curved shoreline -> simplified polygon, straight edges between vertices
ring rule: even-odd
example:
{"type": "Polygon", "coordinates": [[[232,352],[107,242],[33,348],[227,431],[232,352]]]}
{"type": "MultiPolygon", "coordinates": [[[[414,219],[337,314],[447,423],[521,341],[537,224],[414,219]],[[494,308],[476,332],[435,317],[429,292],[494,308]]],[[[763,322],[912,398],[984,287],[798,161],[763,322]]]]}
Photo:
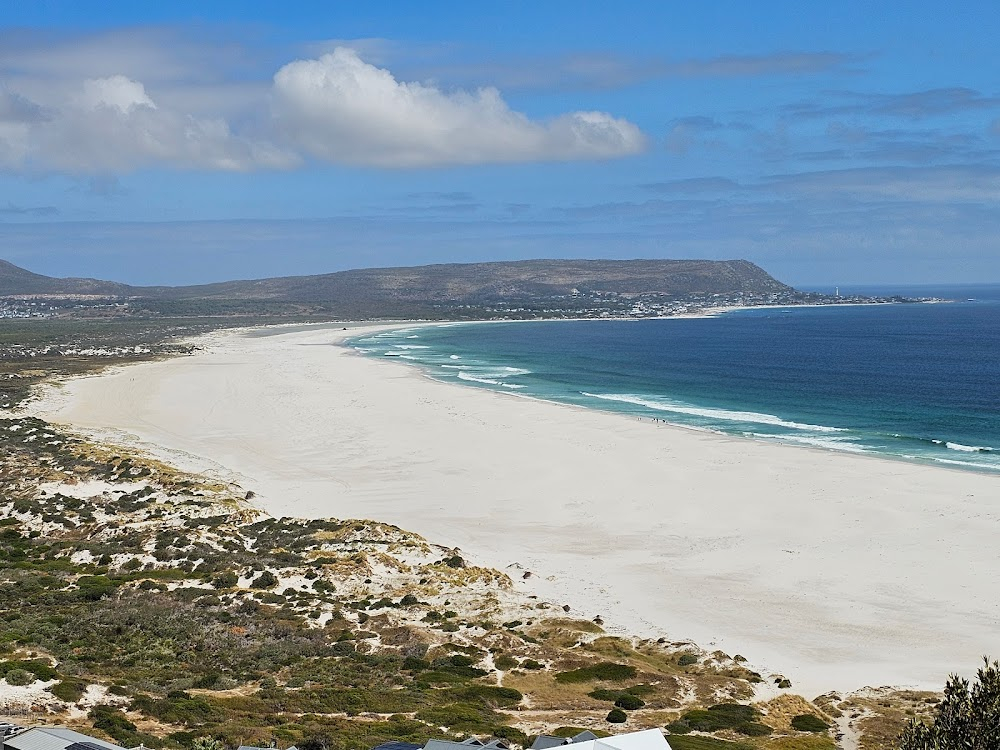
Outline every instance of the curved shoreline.
{"type": "MultiPolygon", "coordinates": [[[[379,361],[402,360],[395,363],[408,366],[432,380],[443,384],[474,388],[501,396],[512,396],[569,408],[590,410],[622,417],[644,419],[662,426],[710,434],[725,438],[775,444],[793,448],[888,461],[963,473],[973,473],[1000,479],[1000,465],[979,464],[936,456],[923,456],[879,450],[850,443],[845,447],[819,444],[815,441],[803,440],[797,434],[755,434],[741,430],[728,430],[722,427],[687,423],[679,419],[669,410],[661,411],[640,406],[631,413],[627,410],[611,408],[604,403],[618,399],[609,398],[601,402],[578,402],[559,395],[552,396],[516,390],[530,386],[498,384],[505,387],[490,387],[489,381],[478,381],[474,378],[463,379],[459,382],[443,375],[439,370],[441,366],[399,353],[395,354],[367,348],[363,341],[367,334],[347,336],[341,344],[355,353],[379,361]]],[[[406,322],[377,329],[378,333],[409,332],[421,327],[438,326],[448,327],[484,325],[577,322],[643,322],[627,318],[590,319],[589,318],[547,320],[491,320],[448,322],[406,322]]],[[[676,320],[717,317],[727,313],[770,307],[781,309],[789,306],[770,306],[719,308],[711,315],[670,316],[643,320],[676,320]]],[[[856,428],[819,425],[803,425],[819,432],[848,432],[856,428]]],[[[958,447],[951,450],[961,453],[996,450],[971,446],[967,452],[958,447]]],[[[691,404],[690,408],[723,409],[737,408],[691,404]]],[[[912,437],[911,439],[951,446],[950,442],[912,437]]],[[[778,420],[784,419],[761,411],[757,416],[778,420]]],[[[829,307],[829,305],[802,305],[801,307],[829,307]]],[[[499,362],[495,367],[504,367],[512,362],[499,362]]],[[[593,394],[580,391],[581,395],[594,399],[593,394]]],[[[530,363],[517,363],[518,367],[531,366],[530,363]]],[[[434,350],[434,346],[423,346],[418,348],[434,350]]]]}
{"type": "Polygon", "coordinates": [[[399,525],[500,569],[516,563],[537,574],[518,584],[590,618],[600,613],[613,631],[691,639],[703,647],[743,653],[751,662],[789,675],[796,691],[848,690],[876,683],[939,689],[947,673],[974,663],[994,645],[1000,614],[1000,564],[989,552],[1000,528],[995,476],[767,443],[642,423],[626,417],[440,383],[409,367],[391,367],[334,344],[361,331],[339,326],[255,336],[222,332],[200,340],[208,349],[188,357],[137,365],[68,382],[30,409],[43,418],[144,441],[142,446],[189,469],[229,473],[275,515],[366,517],[399,525]]]}

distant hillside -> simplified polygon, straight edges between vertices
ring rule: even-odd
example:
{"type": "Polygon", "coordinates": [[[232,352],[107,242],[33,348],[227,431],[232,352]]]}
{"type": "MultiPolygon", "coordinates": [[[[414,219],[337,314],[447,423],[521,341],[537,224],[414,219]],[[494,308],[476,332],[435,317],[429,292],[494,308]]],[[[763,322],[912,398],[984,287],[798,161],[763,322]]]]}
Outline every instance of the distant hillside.
{"type": "Polygon", "coordinates": [[[0,261],[0,295],[29,294],[104,294],[133,298],[135,307],[158,313],[216,314],[222,312],[282,311],[294,308],[343,316],[388,317],[462,316],[476,314],[505,314],[514,310],[524,315],[610,309],[619,312],[637,300],[703,300],[714,296],[763,298],[769,295],[787,295],[797,293],[749,261],[663,260],[531,260],[521,261],[350,270],[330,274],[235,281],[184,287],[133,287],[115,283],[81,279],[55,279],[39,275],[0,261]]]}
{"type": "Polygon", "coordinates": [[[303,302],[367,300],[375,295],[389,299],[413,301],[454,301],[483,302],[570,294],[574,291],[625,294],[657,293],[671,296],[742,291],[760,293],[788,291],[789,287],[777,281],[759,267],[747,261],[661,260],[529,260],[521,261],[350,270],[322,275],[274,278],[254,281],[236,281],[197,286],[150,289],[145,291],[172,298],[245,298],[303,302]]]}
{"type": "Polygon", "coordinates": [[[68,278],[55,278],[33,273],[1,259],[0,261],[0,296],[39,294],[64,295],[97,295],[120,296],[129,294],[130,287],[119,283],[90,279],[68,278]]]}

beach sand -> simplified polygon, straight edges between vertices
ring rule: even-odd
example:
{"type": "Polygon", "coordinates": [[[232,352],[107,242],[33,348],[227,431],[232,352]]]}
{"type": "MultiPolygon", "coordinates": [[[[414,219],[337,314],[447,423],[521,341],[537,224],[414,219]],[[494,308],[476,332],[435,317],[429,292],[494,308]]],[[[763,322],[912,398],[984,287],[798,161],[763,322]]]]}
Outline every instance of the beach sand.
{"type": "Polygon", "coordinates": [[[503,569],[516,563],[534,575],[523,581],[521,567],[508,570],[519,586],[557,605],[570,604],[574,616],[602,616],[610,632],[693,640],[702,647],[742,654],[760,669],[787,675],[802,694],[885,685],[940,689],[949,671],[972,672],[986,652],[1000,657],[1000,478],[966,472],[733,438],[433,381],[409,365],[363,357],[337,344],[347,335],[339,326],[210,334],[197,354],[73,380],[53,388],[30,410],[40,416],[143,448],[186,469],[212,472],[257,493],[254,502],[276,516],[367,518],[388,522],[461,550],[473,562],[503,569]]]}

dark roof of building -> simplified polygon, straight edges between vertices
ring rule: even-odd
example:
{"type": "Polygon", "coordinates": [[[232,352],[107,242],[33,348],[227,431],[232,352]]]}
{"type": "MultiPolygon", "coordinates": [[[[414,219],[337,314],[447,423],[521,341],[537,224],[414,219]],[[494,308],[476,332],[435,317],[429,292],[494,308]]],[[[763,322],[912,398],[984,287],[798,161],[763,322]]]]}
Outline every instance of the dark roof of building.
{"type": "Polygon", "coordinates": [[[550,750],[551,748],[560,747],[567,744],[567,739],[563,737],[552,736],[548,735],[539,735],[534,741],[530,747],[530,750],[550,750]]]}
{"type": "Polygon", "coordinates": [[[4,737],[3,741],[4,747],[14,750],[123,750],[120,746],[62,727],[34,727],[12,736],[4,737]]]}
{"type": "Polygon", "coordinates": [[[449,740],[439,740],[433,739],[428,741],[424,746],[423,750],[464,750],[471,747],[480,748],[484,748],[484,750],[509,750],[509,745],[505,740],[499,739],[491,739],[487,744],[473,736],[461,742],[457,742],[449,740]]]}

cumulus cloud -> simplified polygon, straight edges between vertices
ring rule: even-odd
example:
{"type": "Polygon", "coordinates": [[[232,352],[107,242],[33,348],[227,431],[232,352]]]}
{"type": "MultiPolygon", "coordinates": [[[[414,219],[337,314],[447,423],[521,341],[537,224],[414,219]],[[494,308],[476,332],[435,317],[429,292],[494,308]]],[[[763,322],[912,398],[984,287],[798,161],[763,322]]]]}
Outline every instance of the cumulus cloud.
{"type": "Polygon", "coordinates": [[[202,118],[157,105],[140,82],[121,75],[83,80],[64,101],[41,104],[16,96],[0,97],[0,166],[15,171],[63,171],[76,174],[124,172],[152,165],[221,170],[243,170],[259,167],[286,167],[297,162],[295,155],[265,141],[247,139],[233,134],[223,118],[202,118]]]}
{"type": "Polygon", "coordinates": [[[94,68],[94,49],[76,50],[68,58],[86,61],[80,72],[44,65],[22,49],[23,65],[17,68],[17,51],[0,47],[0,170],[41,173],[54,171],[86,175],[123,173],[151,166],[212,170],[251,170],[295,167],[310,158],[333,163],[393,168],[508,162],[614,158],[642,151],[647,140],[634,124],[602,112],[579,111],[540,122],[510,108],[496,89],[446,91],[427,83],[399,81],[391,72],[362,60],[356,51],[341,46],[314,59],[299,60],[281,67],[270,82],[232,81],[235,92],[227,96],[220,84],[185,83],[191,71],[184,67],[185,81],[169,80],[151,72],[148,59],[125,68],[149,71],[150,84],[133,74],[86,75],[94,68]]]}
{"type": "Polygon", "coordinates": [[[364,62],[353,50],[341,47],[316,59],[295,61],[279,70],[274,79],[274,114],[287,138],[310,154],[329,161],[385,167],[413,167],[494,162],[612,158],[640,152],[646,140],[636,125],[603,112],[572,112],[541,123],[509,108],[495,88],[449,92],[422,83],[398,81],[389,71],[364,62]]]}

